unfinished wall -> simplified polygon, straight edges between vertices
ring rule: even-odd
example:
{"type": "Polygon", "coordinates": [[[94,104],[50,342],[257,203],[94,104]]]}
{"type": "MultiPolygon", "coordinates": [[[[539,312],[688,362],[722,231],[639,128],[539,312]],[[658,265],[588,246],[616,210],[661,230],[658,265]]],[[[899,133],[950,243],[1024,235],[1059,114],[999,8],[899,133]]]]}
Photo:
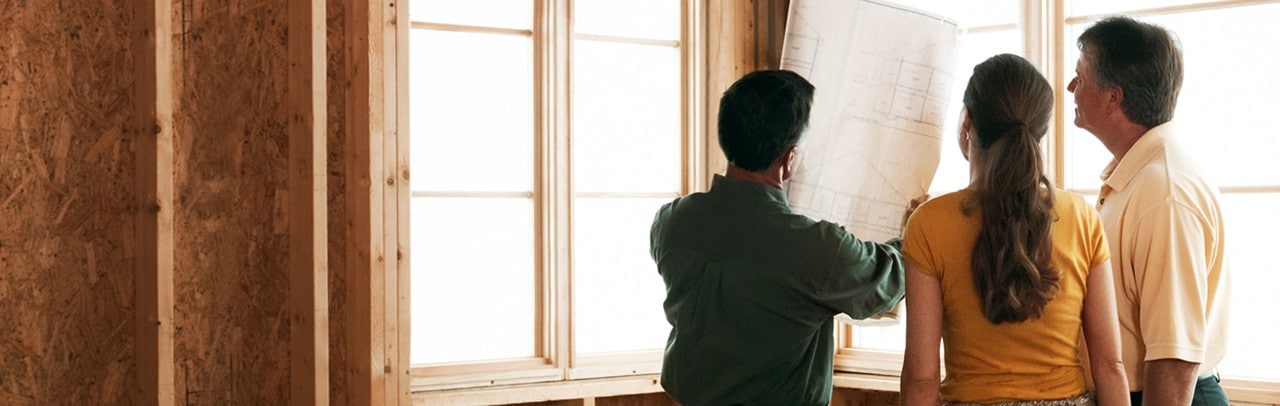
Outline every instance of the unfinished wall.
{"type": "Polygon", "coordinates": [[[50,2],[0,1],[0,302],[0,404],[129,404],[136,388],[134,345],[134,217],[130,205],[134,197],[134,157],[126,129],[132,114],[132,58],[128,30],[133,23],[131,5],[118,2],[50,2]]]}
{"type": "Polygon", "coordinates": [[[327,144],[328,212],[329,295],[330,391],[330,401],[336,405],[358,404],[348,397],[351,393],[347,386],[349,368],[347,360],[346,343],[348,335],[345,315],[347,295],[346,275],[347,267],[346,249],[347,245],[345,171],[344,145],[346,141],[345,128],[346,89],[347,83],[343,76],[345,69],[345,25],[344,20],[345,0],[327,0],[327,54],[328,140],[327,144]]]}
{"type": "Polygon", "coordinates": [[[284,108],[286,81],[286,2],[259,0],[181,0],[175,7],[177,77],[175,119],[175,329],[176,396],[180,404],[286,404],[289,398],[288,232],[286,194],[288,139],[284,108]]]}

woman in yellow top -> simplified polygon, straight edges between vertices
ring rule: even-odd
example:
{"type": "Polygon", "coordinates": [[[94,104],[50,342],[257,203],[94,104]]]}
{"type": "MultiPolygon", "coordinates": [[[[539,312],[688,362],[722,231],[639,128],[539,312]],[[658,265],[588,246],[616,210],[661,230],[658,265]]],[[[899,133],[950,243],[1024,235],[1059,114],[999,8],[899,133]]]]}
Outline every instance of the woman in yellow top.
{"type": "Polygon", "coordinates": [[[964,110],[959,142],[963,154],[970,163],[971,183],[967,188],[932,199],[919,207],[907,222],[903,252],[907,260],[907,343],[901,382],[905,405],[980,404],[1094,405],[1080,358],[1081,330],[1088,349],[1097,402],[1103,405],[1129,404],[1128,387],[1121,362],[1108,248],[1096,211],[1078,195],[1055,189],[1044,175],[1039,141],[1046,132],[1054,102],[1052,88],[1041,74],[1022,57],[1002,53],[976,66],[964,94],[964,110]],[[939,381],[939,341],[944,342],[946,379],[939,381]]]}

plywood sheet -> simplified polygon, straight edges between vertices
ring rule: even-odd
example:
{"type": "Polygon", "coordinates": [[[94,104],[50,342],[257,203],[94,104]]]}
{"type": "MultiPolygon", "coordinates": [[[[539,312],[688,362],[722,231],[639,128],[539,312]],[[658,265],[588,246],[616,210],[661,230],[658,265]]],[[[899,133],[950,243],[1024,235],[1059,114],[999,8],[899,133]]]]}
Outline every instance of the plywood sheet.
{"type": "Polygon", "coordinates": [[[175,328],[176,395],[179,402],[191,404],[286,404],[289,398],[289,359],[287,179],[288,139],[284,106],[287,75],[286,56],[286,2],[251,0],[183,0],[176,4],[178,42],[175,123],[175,328]]]}
{"type": "Polygon", "coordinates": [[[74,399],[87,404],[129,404],[136,388],[133,310],[134,259],[133,232],[134,159],[125,130],[132,113],[132,64],[128,31],[133,22],[130,4],[94,2],[48,2],[0,1],[0,220],[0,308],[4,313],[0,326],[0,404],[52,404],[74,399]]]}
{"type": "Polygon", "coordinates": [[[327,0],[327,44],[328,144],[328,227],[330,331],[330,399],[333,404],[355,404],[353,399],[348,399],[348,362],[346,344],[348,335],[345,313],[347,306],[347,259],[346,255],[347,235],[346,198],[344,145],[347,139],[345,122],[346,82],[344,77],[346,58],[344,53],[345,45],[345,2],[341,0],[327,0]]]}

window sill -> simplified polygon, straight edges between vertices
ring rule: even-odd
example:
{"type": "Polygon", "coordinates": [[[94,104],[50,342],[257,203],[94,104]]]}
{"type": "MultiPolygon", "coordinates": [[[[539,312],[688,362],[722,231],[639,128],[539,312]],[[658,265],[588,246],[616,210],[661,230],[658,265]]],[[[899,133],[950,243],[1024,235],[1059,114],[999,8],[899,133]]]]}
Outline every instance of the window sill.
{"type": "Polygon", "coordinates": [[[646,374],[613,378],[584,379],[543,383],[521,384],[475,388],[417,392],[411,394],[412,403],[416,405],[437,404],[501,404],[537,402],[617,396],[657,393],[664,392],[659,383],[659,374],[646,374]]]}
{"type": "MultiPolygon", "coordinates": [[[[1246,380],[1226,378],[1221,383],[1233,405],[1242,406],[1260,406],[1265,405],[1280,406],[1280,382],[1270,381],[1246,380]]],[[[833,386],[838,388],[894,392],[898,392],[900,387],[900,381],[898,376],[892,376],[847,372],[836,372],[833,377],[833,386]]]]}
{"type": "MultiPolygon", "coordinates": [[[[441,390],[412,393],[411,398],[414,404],[500,404],[537,402],[662,393],[658,374],[644,374],[621,377],[492,386],[479,388],[441,390]]],[[[1234,405],[1258,406],[1263,405],[1280,405],[1280,383],[1226,379],[1222,383],[1234,405]]],[[[848,389],[897,393],[899,388],[899,378],[895,376],[845,372],[836,372],[833,376],[833,386],[838,389],[848,389]]]]}

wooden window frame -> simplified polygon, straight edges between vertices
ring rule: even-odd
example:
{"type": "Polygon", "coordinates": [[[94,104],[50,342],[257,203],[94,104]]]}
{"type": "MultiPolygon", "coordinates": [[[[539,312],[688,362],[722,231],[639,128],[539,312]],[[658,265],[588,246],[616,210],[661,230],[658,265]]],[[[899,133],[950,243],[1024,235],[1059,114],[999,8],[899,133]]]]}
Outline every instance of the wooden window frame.
{"type": "MultiPolygon", "coordinates": [[[[533,41],[534,75],[535,179],[533,189],[535,248],[535,356],[526,358],[413,366],[408,369],[410,391],[415,400],[453,398],[477,389],[487,390],[601,378],[633,377],[604,387],[619,387],[617,393],[655,392],[656,380],[651,375],[656,374],[661,363],[661,350],[600,354],[578,355],[573,352],[571,224],[569,215],[574,197],[673,197],[703,189],[705,171],[705,75],[706,0],[681,0],[681,39],[672,41],[639,40],[634,38],[579,34],[576,39],[679,47],[681,62],[681,169],[680,190],[676,193],[586,193],[575,195],[572,190],[570,145],[571,107],[570,67],[572,62],[571,0],[534,0],[534,24],[531,30],[485,28],[446,24],[411,22],[412,28],[531,36],[533,41]]],[[[401,328],[402,341],[407,340],[409,329],[401,328]]],[[[406,230],[408,223],[398,226],[406,230]]]]}
{"type": "MultiPolygon", "coordinates": [[[[1024,56],[1041,70],[1054,85],[1055,91],[1061,94],[1074,73],[1066,69],[1063,64],[1068,46],[1073,46],[1073,39],[1065,38],[1067,26],[1099,20],[1115,13],[1078,16],[1068,16],[1061,0],[1022,0],[1021,23],[973,27],[965,29],[966,33],[986,32],[1011,29],[1021,29],[1023,38],[1024,56]]],[[[895,380],[901,373],[903,352],[853,347],[853,337],[856,332],[852,326],[845,325],[837,331],[836,367],[837,375],[844,375],[844,381],[861,382],[858,377],[867,375],[882,376],[895,380]]],[[[1065,135],[1069,123],[1066,118],[1067,98],[1058,96],[1055,101],[1054,120],[1045,141],[1049,150],[1048,161],[1049,177],[1058,185],[1064,185],[1066,172],[1065,135]]],[[[1227,378],[1220,382],[1234,403],[1249,404],[1280,404],[1280,392],[1275,381],[1227,378]]],[[[1280,4],[1280,0],[1219,0],[1174,6],[1127,10],[1119,13],[1136,18],[1272,4],[1280,4]]],[[[1224,186],[1219,189],[1225,195],[1280,193],[1280,185],[1253,185],[1249,186],[1224,186]]],[[[1070,188],[1073,193],[1097,195],[1097,188],[1070,188]]],[[[885,385],[873,379],[868,389],[874,389],[885,385]]]]}
{"type": "MultiPolygon", "coordinates": [[[[569,247],[569,223],[556,215],[568,212],[571,198],[569,173],[544,171],[546,165],[567,164],[569,147],[564,141],[570,122],[567,109],[560,109],[552,118],[535,109],[537,131],[558,137],[539,136],[537,162],[542,174],[556,173],[556,179],[543,174],[535,186],[535,194],[555,194],[555,207],[538,208],[538,241],[555,241],[555,251],[538,247],[539,285],[539,319],[538,358],[407,368],[408,386],[414,401],[463,400],[495,403],[503,400],[564,399],[659,391],[656,372],[660,364],[660,351],[602,356],[575,356],[572,351],[571,335],[569,247]]],[[[753,5],[724,0],[684,0],[685,23],[682,27],[684,69],[682,93],[688,99],[682,120],[684,128],[683,193],[704,190],[712,176],[724,163],[715,139],[715,122],[706,118],[715,113],[719,89],[751,70],[778,67],[769,53],[779,46],[760,37],[780,34],[778,19],[785,20],[785,1],[763,0],[753,5]],[[754,36],[739,38],[743,33],[754,31],[754,36]],[[746,20],[755,21],[752,29],[746,20]]],[[[1061,63],[1071,42],[1064,38],[1066,25],[1095,20],[1103,16],[1067,17],[1061,0],[1024,0],[1020,20],[1025,56],[1044,72],[1056,89],[1064,89],[1069,75],[1061,63]]],[[[539,103],[567,103],[570,34],[564,21],[569,20],[568,0],[535,0],[535,55],[544,55],[537,48],[555,46],[561,52],[535,60],[539,103]],[[541,29],[558,25],[560,29],[539,35],[541,29]]],[[[854,329],[844,324],[837,329],[836,387],[895,390],[903,353],[852,347],[854,329]]],[[[1061,185],[1065,179],[1065,98],[1055,100],[1055,120],[1046,139],[1051,179],[1061,185]]],[[[1222,381],[1233,401],[1245,404],[1280,404],[1280,391],[1275,390],[1275,382],[1233,379],[1222,381]]],[[[1197,4],[1126,11],[1136,17],[1278,3],[1280,0],[1223,0],[1197,4]]],[[[1223,193],[1280,193],[1280,186],[1223,187],[1223,193]]],[[[1017,24],[967,28],[967,32],[1019,29],[1017,24]]],[[[407,316],[401,314],[400,347],[408,348],[407,316]]],[[[401,241],[407,240],[407,221],[401,228],[401,241]]],[[[407,281],[407,267],[400,267],[401,281],[407,281]]],[[[400,291],[407,295],[407,283],[401,282],[400,291]]],[[[406,100],[400,95],[401,117],[406,100]]],[[[402,83],[407,79],[402,73],[396,79],[402,83]]],[[[400,63],[407,59],[401,48],[400,63]]],[[[408,161],[401,152],[400,165],[408,161]]],[[[1079,193],[1097,192],[1081,189],[1079,193]]],[[[400,199],[407,203],[407,193],[400,199]]]]}

